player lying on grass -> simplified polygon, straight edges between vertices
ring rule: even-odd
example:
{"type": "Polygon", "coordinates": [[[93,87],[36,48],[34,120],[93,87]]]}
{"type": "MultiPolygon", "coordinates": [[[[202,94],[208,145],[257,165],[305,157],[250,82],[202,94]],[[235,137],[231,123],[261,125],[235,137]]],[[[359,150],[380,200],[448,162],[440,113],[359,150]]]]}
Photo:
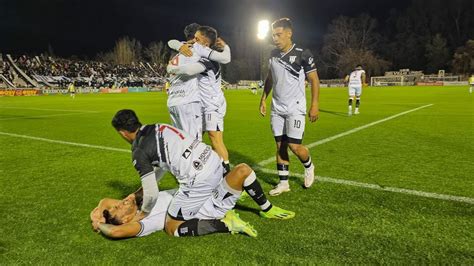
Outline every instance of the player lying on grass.
{"type": "Polygon", "coordinates": [[[267,199],[260,184],[256,178],[255,172],[246,164],[240,164],[223,178],[224,170],[221,158],[207,145],[184,132],[170,125],[160,124],[142,125],[134,111],[125,109],[117,112],[112,121],[112,125],[121,136],[132,145],[132,163],[140,175],[143,192],[143,202],[139,212],[133,219],[138,221],[149,215],[158,200],[158,182],[165,172],[170,172],[178,181],[179,187],[168,208],[165,225],[165,229],[168,234],[181,236],[194,235],[192,228],[198,228],[199,220],[220,219],[233,207],[244,189],[261,208],[260,215],[265,218],[286,219],[294,217],[294,212],[288,211],[272,205],[267,199]]]}
{"type": "MultiPolygon", "coordinates": [[[[107,198],[101,200],[96,208],[90,214],[93,230],[101,233],[110,238],[115,239],[146,236],[152,233],[163,230],[165,226],[166,211],[176,190],[170,190],[160,191],[158,195],[158,200],[148,216],[138,221],[135,218],[143,202],[143,195],[141,190],[131,194],[122,200],[112,199],[107,198]]],[[[247,223],[241,220],[234,211],[228,211],[223,219],[219,220],[214,219],[197,221],[197,228],[191,228],[194,236],[203,235],[218,232],[245,233],[254,237],[257,235],[256,231],[247,223]]]]}

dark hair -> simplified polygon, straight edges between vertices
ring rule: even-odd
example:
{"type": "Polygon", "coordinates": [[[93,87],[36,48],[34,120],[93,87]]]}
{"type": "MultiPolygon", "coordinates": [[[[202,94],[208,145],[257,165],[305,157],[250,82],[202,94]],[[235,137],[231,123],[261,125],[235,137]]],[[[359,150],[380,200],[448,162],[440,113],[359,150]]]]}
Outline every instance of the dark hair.
{"type": "Polygon", "coordinates": [[[196,32],[200,26],[200,25],[196,23],[192,23],[188,25],[184,28],[184,33],[186,40],[191,40],[193,39],[196,32]]]}
{"type": "Polygon", "coordinates": [[[281,18],[277,20],[275,20],[272,24],[272,29],[278,28],[279,27],[283,27],[284,29],[288,29],[292,30],[293,29],[291,21],[289,18],[281,18]]]}
{"type": "Polygon", "coordinates": [[[125,130],[130,132],[134,132],[142,126],[138,118],[133,110],[125,109],[121,110],[119,110],[115,115],[112,120],[112,126],[117,130],[125,130]]]}
{"type": "Polygon", "coordinates": [[[209,26],[200,26],[197,30],[207,38],[210,40],[210,45],[211,49],[215,44],[217,39],[217,31],[213,28],[209,26]]]}
{"type": "Polygon", "coordinates": [[[103,217],[104,217],[107,224],[120,225],[123,223],[116,217],[112,217],[109,211],[108,210],[104,210],[103,213],[103,217]]]}
{"type": "Polygon", "coordinates": [[[135,203],[138,209],[141,209],[143,202],[143,190],[141,190],[139,191],[134,193],[135,197],[135,203]]]}
{"type": "Polygon", "coordinates": [[[355,67],[358,68],[362,68],[362,66],[363,65],[359,64],[355,67]]]}

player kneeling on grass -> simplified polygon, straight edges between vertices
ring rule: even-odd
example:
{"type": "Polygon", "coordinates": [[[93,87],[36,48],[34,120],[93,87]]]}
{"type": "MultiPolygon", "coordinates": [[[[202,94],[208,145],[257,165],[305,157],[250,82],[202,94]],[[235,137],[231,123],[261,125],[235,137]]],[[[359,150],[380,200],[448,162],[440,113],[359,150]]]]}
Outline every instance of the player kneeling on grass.
{"type": "Polygon", "coordinates": [[[113,119],[112,124],[119,134],[132,145],[132,161],[140,176],[143,190],[143,202],[140,210],[134,219],[139,220],[148,216],[158,200],[158,180],[168,171],[175,176],[179,184],[179,188],[168,207],[165,229],[169,235],[194,235],[192,228],[198,228],[199,220],[212,219],[221,219],[233,208],[242,191],[244,189],[261,208],[261,216],[266,218],[287,219],[294,217],[294,212],[284,210],[272,205],[266,198],[253,170],[245,164],[240,164],[223,178],[224,170],[221,158],[207,145],[184,132],[170,125],[162,124],[142,125],[133,110],[119,110],[113,119]]]}

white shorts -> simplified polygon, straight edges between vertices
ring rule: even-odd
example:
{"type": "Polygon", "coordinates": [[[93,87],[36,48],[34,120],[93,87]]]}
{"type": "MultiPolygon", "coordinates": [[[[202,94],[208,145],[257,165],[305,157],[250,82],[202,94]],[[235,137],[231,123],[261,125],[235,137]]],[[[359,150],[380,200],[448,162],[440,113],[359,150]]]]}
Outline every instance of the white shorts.
{"type": "Polygon", "coordinates": [[[215,190],[223,179],[224,169],[221,158],[214,152],[212,152],[212,161],[210,157],[207,163],[207,166],[195,176],[194,181],[187,185],[181,185],[171,201],[170,205],[168,209],[168,214],[176,220],[188,220],[196,217],[202,207],[209,199],[213,197],[215,190]]]}
{"type": "Polygon", "coordinates": [[[226,112],[226,102],[224,101],[222,105],[216,110],[208,111],[204,111],[203,115],[204,125],[204,131],[208,132],[209,131],[224,131],[224,119],[226,112]]]}
{"type": "Polygon", "coordinates": [[[272,112],[271,117],[271,125],[272,131],[276,141],[279,142],[287,140],[290,143],[301,144],[303,139],[305,126],[305,115],[299,114],[301,115],[280,115],[272,112]]]}
{"type": "Polygon", "coordinates": [[[224,178],[218,186],[218,187],[214,189],[212,195],[203,205],[199,211],[195,218],[202,219],[220,219],[224,217],[226,212],[234,208],[241,194],[234,194],[229,192],[228,186],[224,178]]]}
{"type": "Polygon", "coordinates": [[[202,129],[203,125],[202,114],[202,108],[200,102],[191,103],[169,107],[169,111],[173,126],[177,128],[182,130],[192,136],[198,138],[196,139],[202,140],[202,129]]]}
{"type": "Polygon", "coordinates": [[[361,95],[362,91],[362,87],[356,86],[349,86],[348,90],[350,98],[351,97],[355,96],[359,97],[361,95]]]}

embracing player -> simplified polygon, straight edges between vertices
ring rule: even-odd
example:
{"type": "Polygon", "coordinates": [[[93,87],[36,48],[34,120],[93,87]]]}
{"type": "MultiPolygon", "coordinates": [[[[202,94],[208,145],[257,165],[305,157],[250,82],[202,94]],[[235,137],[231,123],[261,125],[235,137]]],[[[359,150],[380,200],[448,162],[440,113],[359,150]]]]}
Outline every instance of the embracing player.
{"type": "Polygon", "coordinates": [[[305,78],[311,83],[311,101],[308,115],[311,122],[315,122],[319,115],[319,80],[312,53],[308,50],[300,47],[292,42],[292,23],[287,17],[274,21],[272,27],[273,40],[278,49],[272,50],[270,61],[270,69],[264,85],[264,91],[260,103],[260,112],[264,117],[266,113],[266,99],[273,88],[271,111],[271,127],[276,143],[277,150],[276,157],[280,182],[269,194],[275,196],[291,190],[288,182],[289,170],[289,160],[288,147],[299,159],[305,167],[304,187],[308,188],[314,183],[314,168],[309,151],[302,143],[305,127],[306,105],[305,78]]]}

